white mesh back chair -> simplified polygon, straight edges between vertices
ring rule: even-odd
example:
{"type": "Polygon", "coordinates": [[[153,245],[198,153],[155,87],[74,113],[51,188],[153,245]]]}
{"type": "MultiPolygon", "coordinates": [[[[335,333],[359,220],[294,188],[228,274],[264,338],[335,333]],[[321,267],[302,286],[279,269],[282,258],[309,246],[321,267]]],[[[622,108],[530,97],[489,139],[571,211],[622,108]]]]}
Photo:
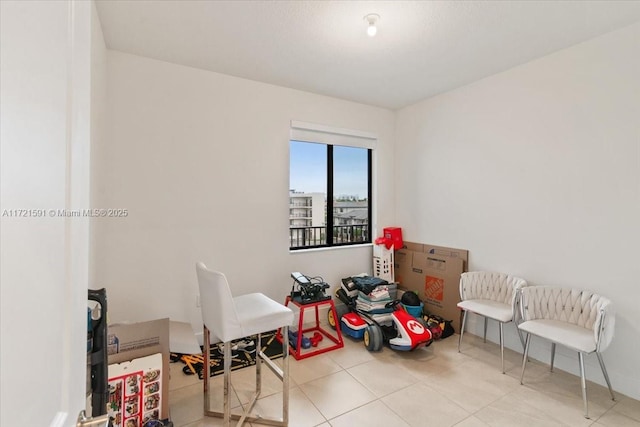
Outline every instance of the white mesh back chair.
{"type": "Polygon", "coordinates": [[[601,354],[610,344],[614,335],[615,319],[615,314],[612,303],[608,299],[588,291],[575,289],[547,286],[535,286],[522,289],[520,306],[522,313],[522,322],[518,328],[527,334],[523,359],[521,378],[522,385],[532,334],[552,342],[550,368],[553,372],[553,367],[556,344],[560,344],[578,352],[580,374],[585,418],[588,418],[588,409],[583,355],[595,352],[613,401],[615,398],[601,354]]]}
{"type": "Polygon", "coordinates": [[[293,322],[293,311],[260,293],[254,293],[233,297],[224,274],[208,270],[204,263],[198,262],[196,268],[199,286],[201,307],[204,326],[204,352],[205,356],[203,372],[204,384],[204,412],[206,416],[223,417],[225,426],[229,426],[230,419],[238,419],[239,427],[246,421],[254,421],[279,426],[288,426],[289,365],[288,328],[293,322]],[[256,392],[242,414],[231,414],[229,397],[231,364],[231,341],[257,334],[256,355],[256,392]],[[248,416],[261,392],[261,365],[264,361],[283,383],[283,419],[269,419],[248,416]],[[209,401],[209,388],[208,384],[210,363],[209,357],[211,340],[210,332],[224,343],[224,395],[223,412],[211,411],[209,401]],[[282,370],[261,351],[260,333],[282,328],[283,344],[283,367],[282,370]]]}
{"type": "Polygon", "coordinates": [[[505,373],[504,364],[504,347],[503,324],[515,320],[517,315],[517,297],[519,289],[527,285],[526,281],[520,278],[501,273],[493,272],[478,271],[463,273],[460,280],[460,293],[461,301],[456,305],[464,311],[458,346],[458,353],[460,349],[468,312],[471,312],[484,317],[484,341],[486,342],[487,319],[492,319],[499,322],[499,336],[502,364],[502,373],[505,373]]]}

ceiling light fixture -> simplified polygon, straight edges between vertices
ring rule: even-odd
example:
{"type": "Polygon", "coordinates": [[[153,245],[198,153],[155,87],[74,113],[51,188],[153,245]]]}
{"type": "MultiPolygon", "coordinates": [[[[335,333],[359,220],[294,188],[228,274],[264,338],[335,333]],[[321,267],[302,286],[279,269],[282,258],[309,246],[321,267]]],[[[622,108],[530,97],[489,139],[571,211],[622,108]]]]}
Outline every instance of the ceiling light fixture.
{"type": "Polygon", "coordinates": [[[364,15],[364,20],[368,23],[367,32],[368,36],[373,37],[377,34],[377,29],[376,25],[379,19],[380,19],[380,15],[373,13],[365,16],[364,15]]]}

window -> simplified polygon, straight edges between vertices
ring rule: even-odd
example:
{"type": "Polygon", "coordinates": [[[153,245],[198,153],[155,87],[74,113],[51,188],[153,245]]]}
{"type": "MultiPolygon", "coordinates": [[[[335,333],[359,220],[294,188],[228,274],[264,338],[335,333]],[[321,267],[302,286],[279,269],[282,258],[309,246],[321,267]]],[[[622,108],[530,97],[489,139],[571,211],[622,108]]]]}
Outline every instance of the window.
{"type": "MultiPolygon", "coordinates": [[[[289,226],[290,250],[311,248],[350,245],[371,242],[372,157],[372,148],[348,145],[349,138],[338,138],[330,143],[324,143],[327,139],[323,132],[307,132],[302,135],[305,140],[290,139],[290,165],[289,226]],[[340,145],[335,142],[342,142],[346,145],[340,145]]],[[[292,132],[292,137],[300,136],[300,133],[292,132]]]]}

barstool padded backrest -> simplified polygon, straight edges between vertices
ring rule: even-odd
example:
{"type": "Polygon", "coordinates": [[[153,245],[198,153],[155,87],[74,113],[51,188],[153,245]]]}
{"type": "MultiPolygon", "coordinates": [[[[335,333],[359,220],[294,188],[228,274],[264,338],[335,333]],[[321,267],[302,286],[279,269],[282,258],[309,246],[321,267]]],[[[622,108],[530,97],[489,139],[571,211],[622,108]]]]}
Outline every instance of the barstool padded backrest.
{"type": "Polygon", "coordinates": [[[232,295],[226,278],[223,273],[212,271],[207,268],[204,263],[198,262],[196,266],[199,285],[201,310],[204,324],[212,333],[224,343],[243,336],[242,328],[238,316],[232,295]]]}

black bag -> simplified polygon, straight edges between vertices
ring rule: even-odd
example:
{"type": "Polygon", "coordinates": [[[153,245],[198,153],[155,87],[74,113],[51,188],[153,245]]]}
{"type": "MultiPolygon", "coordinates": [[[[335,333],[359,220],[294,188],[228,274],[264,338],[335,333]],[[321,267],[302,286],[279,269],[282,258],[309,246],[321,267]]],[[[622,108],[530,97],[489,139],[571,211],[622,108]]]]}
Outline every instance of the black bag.
{"type": "Polygon", "coordinates": [[[446,320],[440,316],[432,314],[425,316],[425,320],[428,324],[432,323],[436,323],[439,325],[442,332],[440,337],[441,339],[446,338],[454,334],[455,331],[452,325],[453,320],[446,320]]]}

